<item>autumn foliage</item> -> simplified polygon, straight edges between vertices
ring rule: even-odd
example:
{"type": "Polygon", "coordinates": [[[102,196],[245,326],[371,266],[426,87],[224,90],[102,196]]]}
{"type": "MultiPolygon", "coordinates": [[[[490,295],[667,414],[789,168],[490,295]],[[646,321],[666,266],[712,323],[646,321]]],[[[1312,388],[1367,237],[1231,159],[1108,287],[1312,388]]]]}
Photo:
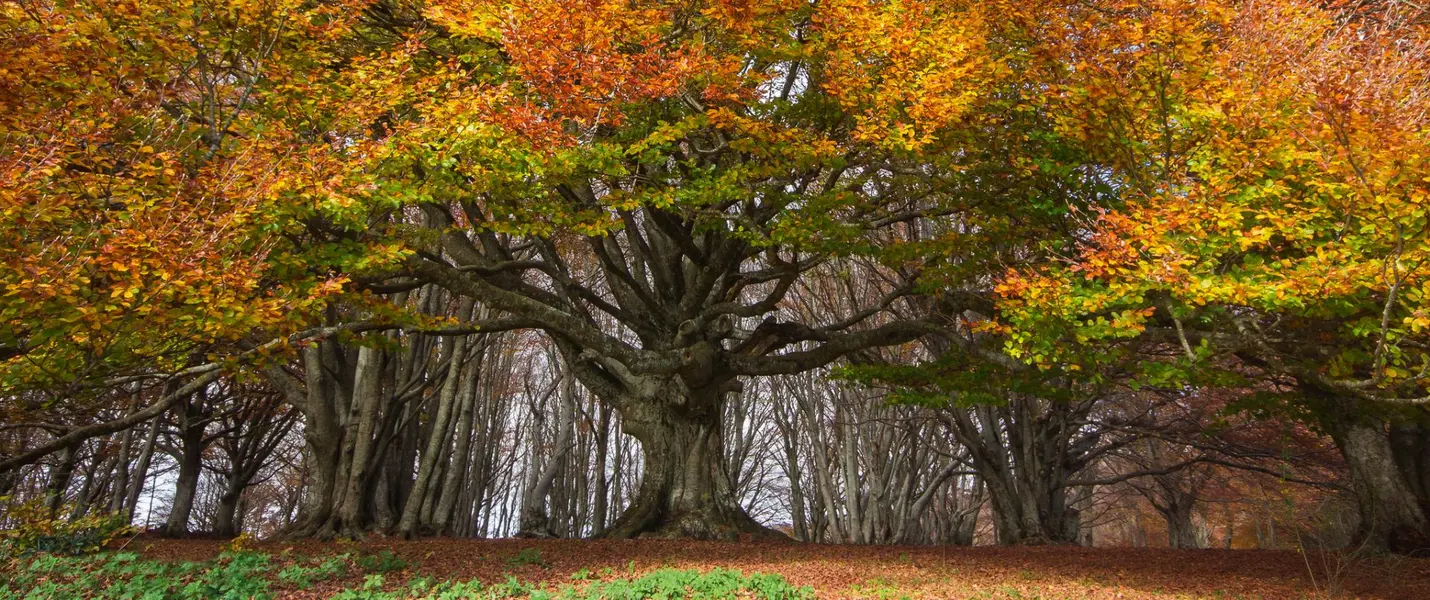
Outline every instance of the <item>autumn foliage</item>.
{"type": "MultiPolygon", "coordinates": [[[[1425,95],[1429,89],[1423,19],[1405,11],[1326,7],[1313,3],[1256,3],[1243,7],[1174,2],[1150,10],[1134,3],[1119,11],[1088,13],[1075,25],[1104,33],[1050,50],[1061,64],[1076,65],[1050,98],[1064,117],[1058,126],[1100,158],[1122,190],[1118,205],[1097,205],[1087,211],[1088,236],[1067,261],[1009,272],[999,289],[1012,329],[1070,332],[1078,344],[1141,333],[1159,319],[1194,320],[1238,337],[1249,324],[1233,306],[1284,318],[1278,332],[1260,332],[1267,339],[1278,337],[1335,348],[1323,356],[1286,357],[1287,347],[1265,352],[1267,361],[1372,398],[1409,400],[1425,395],[1423,337],[1427,329],[1426,280],[1425,95]]],[[[1038,363],[1051,364],[1079,346],[1016,334],[1010,348],[1038,363]]],[[[1214,336],[1193,334],[1187,352],[1216,346],[1214,336]]]]}
{"type": "Polygon", "coordinates": [[[141,368],[177,369],[211,346],[297,326],[339,279],[296,261],[280,235],[294,214],[311,210],[294,206],[293,173],[304,160],[304,144],[289,117],[306,70],[329,25],[321,25],[322,12],[262,4],[172,6],[128,1],[89,3],[6,2],[1,8],[5,25],[0,37],[0,136],[0,204],[3,208],[3,287],[0,379],[8,389],[60,386],[141,368]]]}

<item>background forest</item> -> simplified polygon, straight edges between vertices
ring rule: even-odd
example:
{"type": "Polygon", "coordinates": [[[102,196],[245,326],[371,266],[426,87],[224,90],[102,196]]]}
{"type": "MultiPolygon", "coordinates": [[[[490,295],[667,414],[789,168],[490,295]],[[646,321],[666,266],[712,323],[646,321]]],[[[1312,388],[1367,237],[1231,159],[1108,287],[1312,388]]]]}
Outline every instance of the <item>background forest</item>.
{"type": "Polygon", "coordinates": [[[111,515],[162,534],[334,539],[372,536],[770,538],[845,544],[1054,544],[1250,548],[1346,548],[1414,554],[1430,546],[1430,13],[1412,2],[1364,0],[0,0],[0,522],[17,532],[36,520],[88,523],[111,515]]]}

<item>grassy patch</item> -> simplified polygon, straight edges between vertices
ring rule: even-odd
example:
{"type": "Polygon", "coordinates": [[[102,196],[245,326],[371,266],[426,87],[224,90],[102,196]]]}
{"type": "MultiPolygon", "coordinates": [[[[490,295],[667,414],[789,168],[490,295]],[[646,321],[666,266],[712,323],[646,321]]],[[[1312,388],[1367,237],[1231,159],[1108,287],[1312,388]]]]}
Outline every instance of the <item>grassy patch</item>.
{"type": "Polygon", "coordinates": [[[527,547],[520,550],[508,560],[508,566],[517,567],[531,565],[542,567],[546,566],[539,549],[532,547],[527,547]]]}
{"type": "Polygon", "coordinates": [[[716,568],[705,572],[689,569],[660,569],[639,577],[595,581],[588,569],[567,584],[548,589],[508,577],[504,581],[487,584],[477,580],[435,580],[429,577],[396,579],[390,576],[408,565],[389,551],[366,556],[343,554],[322,558],[297,559],[280,568],[271,554],[235,550],[205,562],[169,562],[143,559],[133,553],[109,553],[75,557],[43,554],[13,559],[3,568],[7,580],[0,584],[0,600],[58,600],[71,598],[169,600],[269,600],[286,590],[308,590],[327,581],[326,597],[336,600],[492,600],[512,597],[545,600],[610,599],[614,600],[667,599],[728,600],[754,598],[765,600],[802,600],[815,597],[810,589],[792,586],[781,575],[745,574],[737,570],[716,568]],[[361,570],[355,574],[349,567],[350,562],[361,570]]]}

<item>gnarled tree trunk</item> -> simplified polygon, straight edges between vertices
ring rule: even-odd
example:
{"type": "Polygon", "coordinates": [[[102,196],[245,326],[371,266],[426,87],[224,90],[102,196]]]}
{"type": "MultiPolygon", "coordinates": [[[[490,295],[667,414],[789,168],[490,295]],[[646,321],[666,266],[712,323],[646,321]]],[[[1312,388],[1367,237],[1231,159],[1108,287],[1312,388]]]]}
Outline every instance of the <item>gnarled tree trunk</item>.
{"type": "Polygon", "coordinates": [[[1395,552],[1410,553],[1430,547],[1430,523],[1423,498],[1419,498],[1398,461],[1383,423],[1360,419],[1335,429],[1333,437],[1346,460],[1357,499],[1361,520],[1354,545],[1376,551],[1387,550],[1395,552]]]}
{"type": "Polygon", "coordinates": [[[264,372],[268,381],[283,392],[289,403],[298,408],[303,415],[304,452],[308,479],[303,490],[303,499],[297,522],[285,534],[294,537],[312,536],[330,518],[339,477],[340,459],[344,443],[340,408],[335,405],[336,390],[330,390],[325,384],[323,374],[323,344],[311,344],[303,349],[302,355],[305,387],[299,388],[285,372],[274,367],[264,372]]]}
{"type": "Polygon", "coordinates": [[[1413,553],[1430,549],[1430,497],[1425,494],[1425,470],[1430,462],[1430,432],[1413,419],[1426,417],[1422,411],[1411,413],[1388,411],[1382,406],[1367,405],[1331,390],[1312,385],[1302,385],[1302,391],[1319,406],[1325,427],[1346,461],[1359,512],[1360,520],[1351,548],[1373,552],[1413,553]]]}
{"type": "Polygon", "coordinates": [[[1035,399],[1014,398],[1007,407],[980,406],[949,411],[946,422],[951,433],[969,449],[971,463],[984,485],[993,509],[994,524],[998,542],[1005,545],[1038,545],[1054,543],[1077,543],[1080,526],[1078,511],[1068,508],[1068,479],[1080,466],[1081,456],[1069,450],[1075,430],[1068,426],[1070,411],[1080,410],[1035,399]]]}
{"type": "Polygon", "coordinates": [[[643,398],[625,397],[621,402],[624,430],[641,442],[644,460],[644,473],[634,501],[605,533],[606,537],[622,538],[647,537],[714,539],[738,539],[744,536],[767,538],[784,538],[783,534],[760,525],[737,503],[723,460],[721,416],[727,390],[725,385],[685,392],[683,385],[664,385],[661,389],[664,393],[643,398]]]}
{"type": "Polygon", "coordinates": [[[1158,511],[1163,516],[1168,528],[1169,546],[1173,548],[1184,549],[1199,549],[1205,547],[1195,525],[1192,508],[1195,504],[1187,503],[1178,503],[1165,507],[1158,507],[1158,511]]]}

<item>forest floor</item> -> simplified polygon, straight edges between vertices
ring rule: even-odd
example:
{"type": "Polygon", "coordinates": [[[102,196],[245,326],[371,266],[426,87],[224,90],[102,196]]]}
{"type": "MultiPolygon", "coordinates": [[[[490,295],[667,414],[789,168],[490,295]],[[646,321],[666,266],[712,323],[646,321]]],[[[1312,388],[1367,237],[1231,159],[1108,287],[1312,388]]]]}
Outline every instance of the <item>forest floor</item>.
{"type": "MultiPolygon", "coordinates": [[[[1430,559],[1370,559],[1351,561],[1337,555],[1305,556],[1293,551],[1132,549],[1056,547],[896,547],[763,543],[676,542],[665,541],[466,540],[438,538],[407,541],[380,539],[360,543],[260,542],[247,547],[286,560],[342,554],[397,556],[401,567],[386,578],[478,579],[485,583],[507,581],[509,577],[549,589],[573,582],[630,578],[664,568],[707,570],[718,567],[738,569],[746,573],[777,573],[794,585],[811,587],[816,598],[954,598],[1025,599],[1261,598],[1280,600],[1333,597],[1430,600],[1430,559]],[[1337,573],[1334,593],[1328,595],[1328,572],[1337,573]]],[[[223,541],[140,539],[128,547],[148,559],[204,561],[217,556],[223,541]]],[[[279,590],[279,598],[323,598],[353,582],[334,581],[303,590],[279,590]]]]}

